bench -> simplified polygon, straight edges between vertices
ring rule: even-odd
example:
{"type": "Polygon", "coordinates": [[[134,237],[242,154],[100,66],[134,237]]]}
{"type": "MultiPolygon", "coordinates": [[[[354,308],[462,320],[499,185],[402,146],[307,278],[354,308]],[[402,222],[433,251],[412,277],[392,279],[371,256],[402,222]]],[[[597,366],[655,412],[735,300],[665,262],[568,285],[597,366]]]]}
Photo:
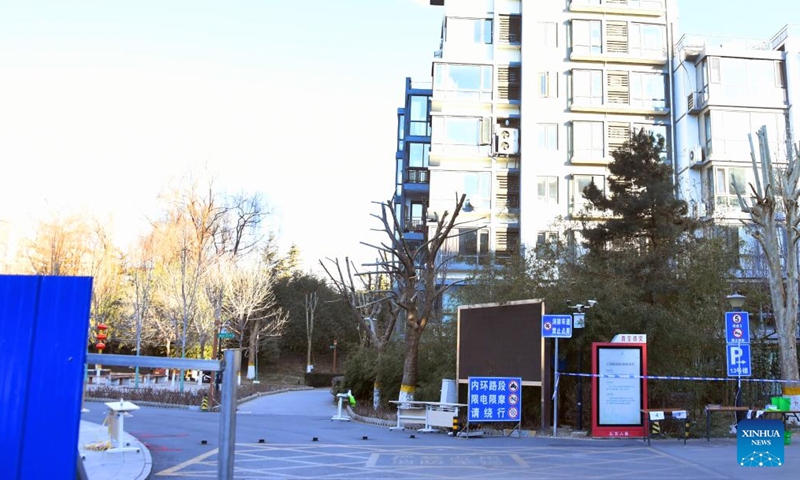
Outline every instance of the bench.
{"type": "Polygon", "coordinates": [[[168,375],[164,374],[145,374],[143,383],[150,384],[167,383],[169,379],[168,375]]]}
{"type": "Polygon", "coordinates": [[[113,385],[118,385],[120,386],[125,385],[129,385],[136,375],[133,373],[111,373],[106,376],[106,385],[110,386],[113,385]]]}

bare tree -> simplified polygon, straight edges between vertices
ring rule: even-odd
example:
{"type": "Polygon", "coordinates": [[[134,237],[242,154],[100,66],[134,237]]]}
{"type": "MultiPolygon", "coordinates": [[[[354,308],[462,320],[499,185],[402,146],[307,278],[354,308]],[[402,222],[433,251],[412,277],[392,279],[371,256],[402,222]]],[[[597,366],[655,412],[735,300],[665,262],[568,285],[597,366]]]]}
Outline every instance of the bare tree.
{"type": "Polygon", "coordinates": [[[227,277],[228,283],[225,288],[226,296],[223,310],[232,318],[232,330],[237,334],[240,348],[244,348],[246,337],[249,341],[247,378],[254,379],[257,373],[254,364],[258,351],[259,339],[264,336],[273,335],[280,335],[283,331],[288,320],[286,313],[281,309],[274,293],[275,276],[260,262],[253,265],[242,265],[235,267],[227,277]]]}
{"type": "MultiPolygon", "coordinates": [[[[359,333],[362,339],[368,339],[369,343],[376,349],[378,366],[380,366],[383,356],[384,349],[391,339],[395,330],[399,309],[390,299],[394,293],[389,289],[388,280],[381,282],[386,276],[379,271],[370,273],[359,273],[355,266],[349,259],[345,257],[345,268],[344,272],[338,259],[328,260],[336,270],[332,271],[320,260],[320,264],[333,283],[334,287],[338,293],[347,304],[354,320],[357,322],[359,333]],[[360,281],[357,288],[355,278],[360,281]],[[386,321],[380,321],[382,314],[386,321]]],[[[377,410],[381,402],[382,370],[378,367],[373,386],[373,408],[377,410]]]]}
{"type": "Polygon", "coordinates": [[[393,279],[395,292],[392,301],[403,311],[405,318],[405,356],[399,401],[413,401],[416,390],[418,369],[418,353],[421,336],[433,314],[438,300],[445,291],[454,284],[441,284],[436,281],[438,272],[449,260],[440,261],[438,255],[444,244],[457,224],[456,220],[466,200],[466,194],[456,198],[455,206],[452,216],[446,211],[435,220],[433,228],[429,228],[427,239],[420,244],[414,244],[405,239],[401,226],[396,216],[395,204],[392,199],[381,204],[381,213],[371,215],[380,221],[382,226],[380,230],[387,234],[388,241],[378,245],[364,244],[376,249],[382,258],[378,265],[393,279]]]}
{"type": "Polygon", "coordinates": [[[788,163],[780,168],[773,164],[767,137],[767,130],[764,125],[757,133],[760,155],[757,159],[752,137],[750,134],[751,158],[756,185],[750,184],[751,201],[747,202],[735,183],[736,192],[742,210],[750,215],[750,220],[743,222],[749,232],[762,247],[768,265],[770,290],[779,346],[781,379],[795,382],[799,381],[797,355],[798,274],[798,248],[800,217],[798,202],[800,195],[800,161],[795,150],[789,145],[788,163]],[[780,262],[785,255],[785,271],[780,262]]]}

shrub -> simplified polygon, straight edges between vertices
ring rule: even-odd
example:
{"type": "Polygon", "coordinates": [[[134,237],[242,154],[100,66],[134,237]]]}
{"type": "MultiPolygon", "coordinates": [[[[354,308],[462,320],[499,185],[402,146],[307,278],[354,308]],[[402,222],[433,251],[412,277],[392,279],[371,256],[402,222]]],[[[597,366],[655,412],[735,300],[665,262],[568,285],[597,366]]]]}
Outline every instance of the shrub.
{"type": "Polygon", "coordinates": [[[331,387],[333,378],[338,376],[338,374],[321,372],[312,372],[305,374],[305,381],[306,385],[313,387],[331,387]]]}

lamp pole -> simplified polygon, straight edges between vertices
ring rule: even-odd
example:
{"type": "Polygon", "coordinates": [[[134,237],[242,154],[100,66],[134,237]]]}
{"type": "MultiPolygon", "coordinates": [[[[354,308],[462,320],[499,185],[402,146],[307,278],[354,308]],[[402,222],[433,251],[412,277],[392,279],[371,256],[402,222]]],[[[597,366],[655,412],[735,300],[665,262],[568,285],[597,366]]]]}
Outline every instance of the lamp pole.
{"type": "MultiPolygon", "coordinates": [[[[578,370],[577,393],[577,424],[576,426],[578,431],[582,431],[582,373],[583,375],[582,359],[583,351],[582,353],[583,336],[581,335],[578,345],[579,354],[578,359],[578,370]]],[[[573,314],[573,328],[579,331],[583,329],[585,325],[585,310],[592,308],[597,304],[597,300],[590,300],[585,304],[571,305],[571,302],[567,302],[570,307],[576,311],[573,314]]]]}

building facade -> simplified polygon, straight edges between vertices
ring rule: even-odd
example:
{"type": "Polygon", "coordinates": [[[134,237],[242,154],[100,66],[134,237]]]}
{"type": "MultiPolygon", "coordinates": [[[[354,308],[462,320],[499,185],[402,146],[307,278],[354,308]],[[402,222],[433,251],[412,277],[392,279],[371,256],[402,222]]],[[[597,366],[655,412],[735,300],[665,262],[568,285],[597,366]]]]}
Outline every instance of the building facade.
{"type": "Polygon", "coordinates": [[[756,40],[685,35],[676,43],[673,73],[674,79],[675,126],[677,150],[676,177],[678,195],[689,204],[691,215],[705,222],[714,235],[721,236],[740,248],[741,276],[760,279],[768,274],[760,247],[748,234],[741,221],[749,217],[741,211],[736,191],[746,194],[750,184],[755,182],[748,135],[753,134],[754,147],[759,148],[754,133],[765,125],[771,154],[774,162],[783,164],[793,149],[792,131],[798,126],[798,109],[793,107],[800,98],[800,40],[797,27],[787,26],[770,39],[756,40]]]}
{"type": "Polygon", "coordinates": [[[516,0],[431,0],[431,4],[442,6],[444,15],[440,48],[433,54],[431,83],[424,86],[406,79],[406,101],[398,116],[398,133],[396,199],[406,238],[420,241],[426,236],[426,222],[454,208],[457,194],[466,194],[467,202],[459,220],[467,222],[449,242],[446,255],[456,258],[447,269],[451,278],[463,278],[481,261],[547,243],[549,239],[565,233],[561,221],[579,220],[595,214],[587,210],[580,192],[592,181],[603,190],[612,152],[629,138],[632,130],[643,128],[665,137],[668,146],[665,160],[674,164],[672,141],[672,34],[676,20],[673,0],[558,0],[527,2],[516,0]]]}

